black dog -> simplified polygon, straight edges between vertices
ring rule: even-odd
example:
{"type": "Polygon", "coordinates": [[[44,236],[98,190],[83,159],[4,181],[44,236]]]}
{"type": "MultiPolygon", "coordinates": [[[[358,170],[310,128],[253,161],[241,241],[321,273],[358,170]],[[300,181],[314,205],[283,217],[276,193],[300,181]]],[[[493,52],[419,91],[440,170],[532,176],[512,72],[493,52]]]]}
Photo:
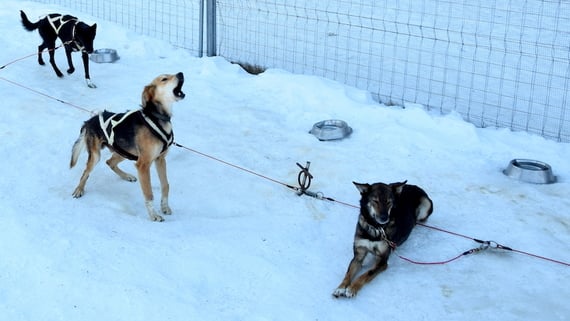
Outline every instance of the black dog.
{"type": "Polygon", "coordinates": [[[33,23],[29,20],[24,12],[20,11],[23,26],[26,30],[31,31],[38,29],[39,33],[43,40],[42,44],[38,46],[38,62],[41,66],[45,64],[42,57],[42,51],[47,48],[49,53],[49,61],[58,77],[63,77],[62,73],[58,68],[54,60],[55,42],[59,36],[64,46],[69,67],[67,71],[70,74],[75,71],[72,61],[71,54],[74,51],[81,51],[87,85],[92,88],[97,87],[90,81],[88,54],[93,53],[93,44],[96,33],[97,24],[90,26],[80,21],[75,17],[68,15],[54,14],[50,14],[37,22],[33,23]]]}
{"type": "Polygon", "coordinates": [[[356,229],[353,246],[354,256],[350,263],[344,278],[333,294],[336,297],[344,296],[349,298],[354,297],[361,288],[378,274],[386,269],[389,256],[394,249],[406,241],[417,221],[425,221],[433,211],[433,203],[424,190],[414,185],[406,185],[406,181],[399,183],[385,184],[381,183],[369,184],[354,183],[361,194],[360,207],[360,213],[356,229]],[[354,280],[353,279],[361,268],[364,260],[368,253],[372,253],[375,259],[371,268],[354,280]]]}

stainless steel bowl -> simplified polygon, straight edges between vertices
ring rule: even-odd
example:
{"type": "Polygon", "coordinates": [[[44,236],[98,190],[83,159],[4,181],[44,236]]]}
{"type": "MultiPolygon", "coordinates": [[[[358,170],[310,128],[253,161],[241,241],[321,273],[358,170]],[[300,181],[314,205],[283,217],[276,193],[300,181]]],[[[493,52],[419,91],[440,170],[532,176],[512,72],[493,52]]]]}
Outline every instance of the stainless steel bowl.
{"type": "Polygon", "coordinates": [[[507,167],[503,172],[506,176],[525,182],[537,184],[550,184],[556,182],[556,178],[553,174],[551,166],[546,163],[540,161],[527,159],[514,159],[509,162],[507,167]]]}
{"type": "Polygon", "coordinates": [[[316,138],[322,141],[335,140],[341,139],[346,137],[352,133],[352,128],[350,128],[346,122],[341,120],[326,120],[315,123],[309,133],[313,134],[316,138]]]}
{"type": "Polygon", "coordinates": [[[91,54],[90,55],[90,60],[91,60],[97,63],[112,63],[119,59],[119,57],[115,49],[97,49],[91,54]]]}

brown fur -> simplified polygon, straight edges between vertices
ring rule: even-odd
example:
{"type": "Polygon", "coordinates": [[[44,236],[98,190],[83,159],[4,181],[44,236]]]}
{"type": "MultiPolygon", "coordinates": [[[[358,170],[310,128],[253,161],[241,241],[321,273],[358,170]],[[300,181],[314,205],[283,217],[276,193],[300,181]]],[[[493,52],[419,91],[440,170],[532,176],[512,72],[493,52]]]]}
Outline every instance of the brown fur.
{"type": "MultiPolygon", "coordinates": [[[[74,144],[70,164],[70,168],[75,165],[82,149],[86,146],[88,154],[87,164],[78,184],[72,195],[76,198],[83,196],[86,182],[90,173],[99,160],[101,149],[108,147],[113,153],[106,163],[122,179],[133,182],[137,181],[137,177],[124,172],[117,165],[125,159],[124,152],[136,158],[135,166],[149,216],[152,221],[163,221],[163,217],[157,214],[152,204],[153,200],[150,178],[150,166],[154,161],[161,186],[161,213],[166,214],[171,214],[171,210],[168,204],[169,184],[167,178],[165,157],[170,143],[166,143],[144,121],[144,114],[155,119],[155,124],[166,134],[172,135],[172,127],[170,120],[172,113],[172,104],[184,98],[184,94],[181,90],[183,82],[183,74],[179,73],[175,75],[161,75],[155,78],[149,85],[145,86],[142,95],[142,109],[136,111],[125,118],[121,125],[120,131],[115,131],[114,142],[109,142],[99,119],[100,115],[94,116],[83,124],[80,136],[74,144]],[[125,133],[135,133],[131,137],[125,133]]],[[[122,116],[126,114],[115,114],[104,112],[104,116],[122,116]]]]}

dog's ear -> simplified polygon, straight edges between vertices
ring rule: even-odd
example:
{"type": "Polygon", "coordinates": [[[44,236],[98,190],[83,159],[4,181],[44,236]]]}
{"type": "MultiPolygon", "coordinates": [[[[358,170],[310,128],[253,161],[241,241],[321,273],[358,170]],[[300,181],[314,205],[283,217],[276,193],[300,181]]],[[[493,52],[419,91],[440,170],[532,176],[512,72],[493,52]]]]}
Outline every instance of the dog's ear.
{"type": "Polygon", "coordinates": [[[403,188],[407,182],[407,180],[406,180],[402,182],[392,183],[390,184],[390,188],[391,187],[394,194],[398,195],[402,192],[403,188]]]}
{"type": "Polygon", "coordinates": [[[368,183],[364,184],[353,182],[353,183],[362,195],[363,194],[364,194],[369,190],[370,186],[368,183]]]}
{"type": "Polygon", "coordinates": [[[142,94],[142,107],[146,107],[147,102],[151,101],[155,98],[154,97],[156,86],[154,85],[148,85],[144,87],[142,94]]]}
{"type": "Polygon", "coordinates": [[[95,24],[93,24],[90,28],[94,31],[92,32],[96,32],[97,26],[96,22],[95,24]]]}

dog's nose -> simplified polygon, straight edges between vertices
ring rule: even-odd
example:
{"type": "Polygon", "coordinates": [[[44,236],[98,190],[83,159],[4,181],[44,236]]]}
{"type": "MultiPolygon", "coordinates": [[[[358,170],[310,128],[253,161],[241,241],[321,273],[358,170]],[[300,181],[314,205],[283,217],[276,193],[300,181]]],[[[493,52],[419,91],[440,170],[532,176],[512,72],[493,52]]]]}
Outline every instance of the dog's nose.
{"type": "Polygon", "coordinates": [[[176,74],[177,79],[182,80],[184,80],[184,76],[182,72],[180,72],[176,74]]]}

